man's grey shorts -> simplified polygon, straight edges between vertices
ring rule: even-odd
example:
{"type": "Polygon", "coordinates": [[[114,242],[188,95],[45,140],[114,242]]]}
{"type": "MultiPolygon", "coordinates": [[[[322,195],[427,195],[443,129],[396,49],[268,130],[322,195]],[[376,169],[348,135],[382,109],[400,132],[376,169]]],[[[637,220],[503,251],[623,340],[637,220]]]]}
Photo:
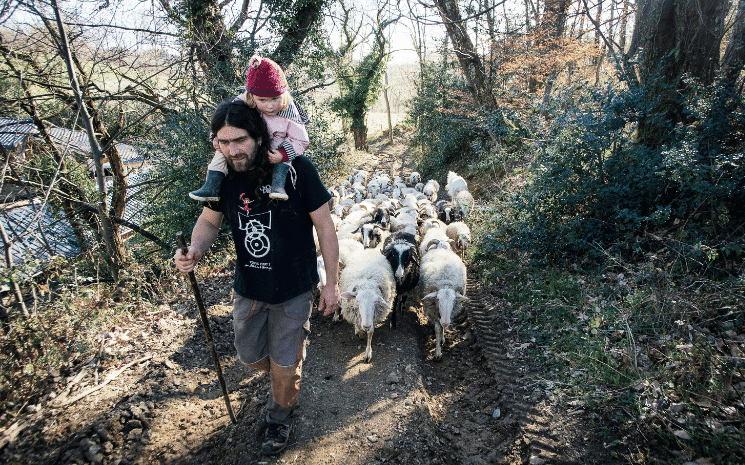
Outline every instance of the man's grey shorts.
{"type": "Polygon", "coordinates": [[[309,291],[282,303],[273,305],[236,295],[233,312],[234,320],[235,344],[239,360],[247,365],[261,361],[268,356],[277,365],[287,367],[292,366],[305,358],[305,343],[310,332],[309,319],[312,307],[312,292],[309,291]]]}

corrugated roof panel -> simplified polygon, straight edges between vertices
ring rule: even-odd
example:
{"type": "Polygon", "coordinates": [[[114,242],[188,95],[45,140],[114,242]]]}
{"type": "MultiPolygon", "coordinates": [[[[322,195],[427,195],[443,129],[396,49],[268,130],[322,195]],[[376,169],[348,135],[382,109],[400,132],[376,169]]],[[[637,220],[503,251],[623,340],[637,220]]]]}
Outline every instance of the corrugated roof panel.
{"type": "MultiPolygon", "coordinates": [[[[15,148],[26,137],[30,134],[38,135],[38,131],[30,118],[25,119],[0,117],[0,142],[7,148],[15,148]]],[[[89,140],[86,132],[82,131],[75,131],[59,127],[53,127],[48,129],[49,134],[53,141],[58,144],[63,153],[67,151],[71,151],[87,155],[91,153],[89,140]]],[[[122,162],[126,165],[141,164],[146,160],[133,146],[122,143],[116,143],[122,158],[122,162]]]]}
{"type": "MultiPolygon", "coordinates": [[[[47,206],[42,207],[38,200],[32,203],[4,211],[0,211],[0,220],[12,244],[11,253],[14,265],[24,279],[29,279],[43,271],[54,256],[72,257],[78,255],[81,251],[73,231],[62,212],[56,213],[47,206]]],[[[84,132],[67,130],[63,128],[52,128],[49,133],[57,143],[83,153],[90,153],[87,137],[84,132]]],[[[136,224],[140,224],[144,221],[143,213],[148,205],[147,201],[129,198],[123,218],[136,224]]],[[[128,174],[128,183],[132,185],[144,182],[149,178],[149,167],[145,164],[128,174]]],[[[127,157],[127,163],[144,163],[144,159],[138,154],[134,148],[126,144],[117,144],[123,157],[127,157]]],[[[6,267],[4,261],[0,260],[0,270],[6,267]]],[[[126,234],[130,229],[123,227],[121,233],[126,234]]],[[[28,129],[36,129],[32,126],[18,126],[28,129]]],[[[128,197],[135,195],[137,191],[130,191],[128,197]]],[[[0,125],[5,121],[10,118],[0,118],[0,125]]],[[[107,184],[110,192],[112,184],[109,180],[107,184]]],[[[0,243],[0,250],[4,250],[5,245],[0,243]]]]}
{"type": "MultiPolygon", "coordinates": [[[[49,129],[49,133],[55,143],[57,143],[63,151],[67,148],[76,152],[88,155],[91,153],[89,140],[87,134],[83,131],[72,131],[68,129],[56,127],[49,129]]],[[[137,151],[134,147],[123,143],[116,143],[122,159],[123,164],[127,165],[141,163],[145,160],[137,151]]]]}
{"type": "Polygon", "coordinates": [[[0,117],[0,143],[7,148],[14,148],[25,139],[28,135],[36,132],[36,128],[31,119],[30,118],[22,119],[16,118],[0,117]]]}
{"type": "MultiPolygon", "coordinates": [[[[55,214],[48,206],[41,207],[40,202],[36,201],[33,205],[29,204],[6,211],[0,213],[0,220],[12,245],[11,254],[14,265],[21,275],[27,279],[39,274],[47,266],[47,262],[54,256],[72,257],[80,253],[80,249],[73,231],[62,213],[55,214]]],[[[5,269],[5,264],[3,260],[0,264],[0,269],[5,269]]],[[[2,244],[2,250],[5,251],[5,244],[2,244]]]]}
{"type": "Polygon", "coordinates": [[[48,129],[48,132],[53,141],[58,145],[63,154],[66,154],[69,150],[77,153],[88,154],[90,153],[90,145],[87,134],[82,131],[74,131],[64,128],[54,127],[48,129]]]}

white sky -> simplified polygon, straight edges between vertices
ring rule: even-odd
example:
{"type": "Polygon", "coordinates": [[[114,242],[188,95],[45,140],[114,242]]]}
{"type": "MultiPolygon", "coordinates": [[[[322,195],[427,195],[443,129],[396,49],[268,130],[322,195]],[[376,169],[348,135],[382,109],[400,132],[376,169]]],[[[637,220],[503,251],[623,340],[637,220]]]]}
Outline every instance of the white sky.
{"type": "MultiPolygon", "coordinates": [[[[99,11],[99,7],[108,0],[58,0],[60,7],[64,10],[76,12],[84,18],[88,17],[90,21],[109,24],[115,24],[152,29],[156,18],[162,15],[156,0],[110,0],[109,6],[99,11]],[[158,11],[153,14],[153,7],[158,11]]],[[[391,63],[414,63],[419,60],[413,49],[411,21],[406,17],[410,15],[407,2],[402,0],[397,6],[391,6],[386,17],[391,18],[400,11],[404,15],[397,24],[389,25],[391,51],[392,51],[391,63]]],[[[445,32],[443,26],[433,23],[439,20],[437,13],[432,7],[425,13],[432,22],[422,28],[427,37],[427,54],[434,52],[441,42],[445,32]]],[[[356,9],[355,14],[359,17],[367,14],[366,23],[371,22],[370,18],[377,10],[377,5],[384,0],[355,0],[347,5],[353,5],[356,9]]],[[[494,15],[500,19],[505,13],[520,14],[524,11],[524,0],[507,0],[504,4],[497,7],[494,15]]],[[[230,23],[242,1],[234,0],[231,7],[224,8],[223,12],[230,23]]],[[[339,43],[338,30],[330,30],[331,43],[339,43]]],[[[107,39],[122,43],[128,41],[126,37],[114,37],[110,34],[107,39]]],[[[16,19],[20,21],[28,20],[28,16],[16,14],[16,19]]],[[[357,53],[361,54],[365,52],[364,45],[357,53]]],[[[415,2],[410,2],[414,5],[420,5],[415,2]]],[[[327,30],[330,23],[327,19],[327,30]]]]}

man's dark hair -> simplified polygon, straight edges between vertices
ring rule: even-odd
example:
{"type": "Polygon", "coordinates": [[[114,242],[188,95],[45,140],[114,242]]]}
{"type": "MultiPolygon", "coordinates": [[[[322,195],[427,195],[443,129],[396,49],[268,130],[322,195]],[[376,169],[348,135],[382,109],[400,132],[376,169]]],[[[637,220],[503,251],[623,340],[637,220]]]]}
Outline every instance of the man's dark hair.
{"type": "Polygon", "coordinates": [[[231,97],[221,103],[216,107],[211,120],[211,132],[216,135],[221,128],[228,126],[246,130],[255,141],[261,140],[261,144],[257,145],[257,154],[254,172],[259,181],[257,188],[257,196],[261,196],[258,190],[263,185],[271,184],[273,168],[269,160],[268,155],[270,140],[266,124],[257,109],[248,107],[243,100],[236,97],[231,97]]]}

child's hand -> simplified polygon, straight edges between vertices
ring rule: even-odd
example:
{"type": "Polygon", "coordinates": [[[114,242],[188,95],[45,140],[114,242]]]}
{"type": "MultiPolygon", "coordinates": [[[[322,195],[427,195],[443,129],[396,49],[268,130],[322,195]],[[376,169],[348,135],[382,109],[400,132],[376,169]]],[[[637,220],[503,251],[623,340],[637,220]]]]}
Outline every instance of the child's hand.
{"type": "Polygon", "coordinates": [[[270,149],[269,152],[269,160],[272,164],[276,164],[282,162],[283,158],[283,155],[278,151],[274,149],[270,149]]]}

